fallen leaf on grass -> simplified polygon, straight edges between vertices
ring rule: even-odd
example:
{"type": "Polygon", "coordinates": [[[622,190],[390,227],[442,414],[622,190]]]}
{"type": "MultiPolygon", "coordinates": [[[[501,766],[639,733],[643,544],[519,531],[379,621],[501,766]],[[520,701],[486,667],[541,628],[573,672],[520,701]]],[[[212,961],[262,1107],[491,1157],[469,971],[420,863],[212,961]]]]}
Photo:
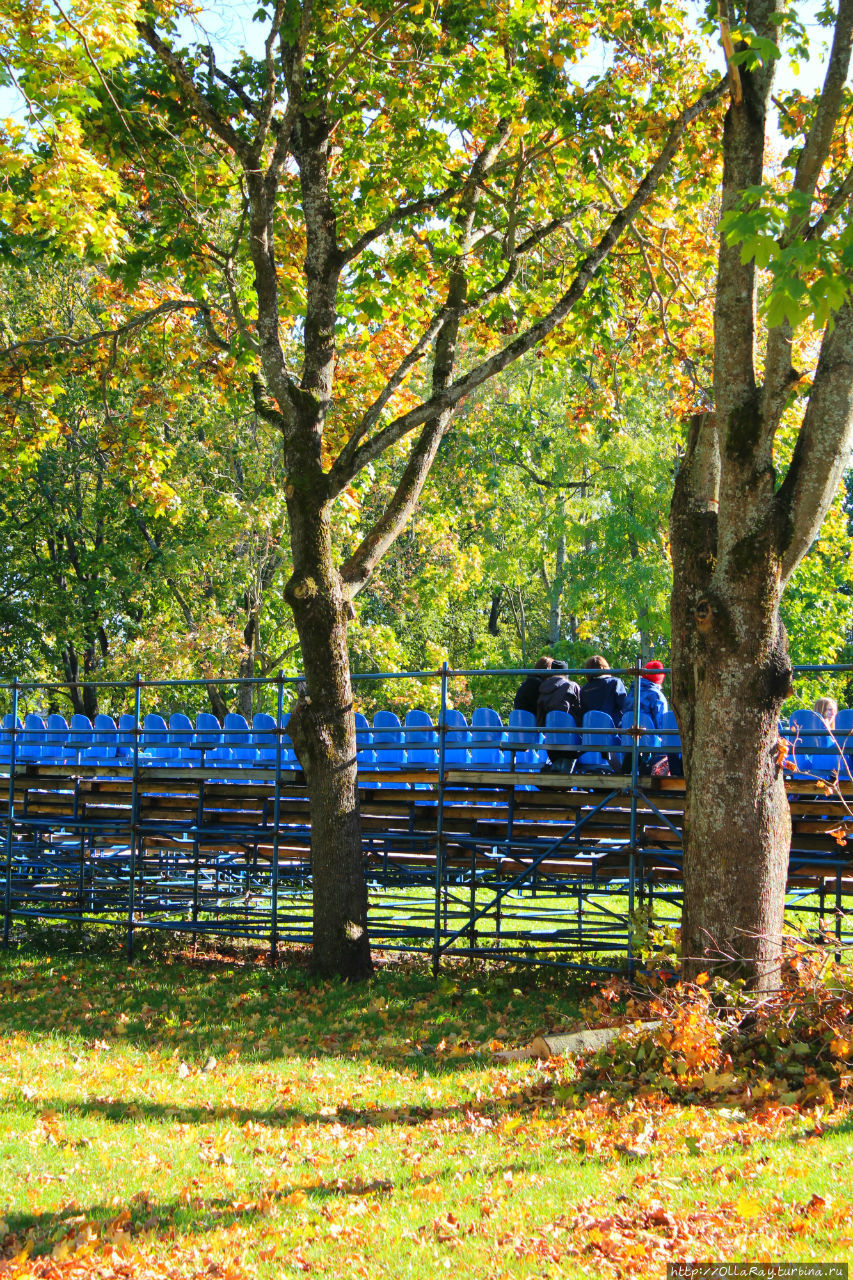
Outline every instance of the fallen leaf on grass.
{"type": "Polygon", "coordinates": [[[738,1198],[736,1205],[736,1211],[739,1217],[746,1220],[754,1219],[760,1216],[762,1211],[762,1207],[761,1202],[745,1193],[742,1193],[738,1198]]]}

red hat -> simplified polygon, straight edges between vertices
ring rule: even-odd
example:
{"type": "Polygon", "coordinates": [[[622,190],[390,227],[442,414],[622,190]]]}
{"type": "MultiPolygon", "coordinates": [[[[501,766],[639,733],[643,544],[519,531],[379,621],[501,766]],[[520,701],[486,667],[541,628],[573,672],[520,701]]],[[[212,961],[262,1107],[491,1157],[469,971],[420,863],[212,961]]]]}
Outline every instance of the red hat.
{"type": "Polygon", "coordinates": [[[641,669],[641,675],[649,681],[657,685],[661,685],[664,681],[665,675],[663,664],[657,660],[651,660],[641,669]]]}

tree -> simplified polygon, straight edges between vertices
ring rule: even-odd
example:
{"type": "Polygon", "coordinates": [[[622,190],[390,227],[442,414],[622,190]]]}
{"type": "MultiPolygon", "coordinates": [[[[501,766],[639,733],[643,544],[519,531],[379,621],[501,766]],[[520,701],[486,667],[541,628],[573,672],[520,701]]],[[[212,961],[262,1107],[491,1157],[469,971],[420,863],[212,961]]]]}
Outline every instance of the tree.
{"type": "Polygon", "coordinates": [[[770,984],[779,959],[791,824],[776,741],[779,710],[791,687],[791,666],[779,609],[783,590],[817,535],[848,462],[853,428],[853,306],[850,299],[850,203],[853,181],[847,124],[852,100],[846,86],[853,35],[853,2],[846,0],[820,14],[833,33],[823,86],[812,100],[792,91],[780,99],[782,130],[791,147],[777,172],[767,170],[768,116],[780,42],[802,47],[804,37],[791,7],[778,0],[745,0],[722,27],[729,52],[730,97],[723,132],[722,218],[717,271],[714,352],[714,411],[694,416],[672,501],[671,530],[674,577],[672,602],[673,696],[682,732],[687,792],[685,820],[683,949],[687,973],[727,957],[741,962],[758,986],[770,984]],[[786,416],[795,418],[796,442],[786,467],[779,458],[779,433],[786,416]],[[816,334],[819,344],[816,365],[806,373],[800,360],[816,334]],[[764,291],[764,349],[756,351],[761,322],[759,284],[764,291]]]}
{"type": "MultiPolygon", "coordinates": [[[[290,554],[282,535],[281,440],[237,395],[235,408],[224,394],[217,357],[200,346],[185,314],[134,330],[102,360],[89,344],[64,362],[61,377],[40,378],[31,358],[28,377],[11,364],[1,385],[0,534],[5,553],[1,572],[9,635],[30,633],[26,661],[13,647],[7,672],[57,682],[75,710],[91,715],[101,709],[96,681],[160,675],[166,670],[175,677],[249,677],[274,671],[296,644],[286,605],[269,586],[290,554]]],[[[0,272],[0,325],[7,332],[61,332],[73,342],[95,318],[108,327],[111,310],[128,302],[121,287],[87,264],[20,256],[0,272]]],[[[252,715],[252,687],[235,678],[236,706],[252,715]]],[[[209,694],[220,713],[227,708],[228,686],[210,685],[209,694]]],[[[117,700],[102,689],[100,695],[113,710],[117,700]]]]}
{"type": "MultiPolygon", "coordinates": [[[[320,969],[358,977],[370,970],[347,640],[353,600],[410,517],[447,429],[461,403],[552,334],[584,302],[593,318],[609,254],[649,201],[671,202],[713,164],[706,130],[691,130],[720,97],[720,85],[701,91],[705,78],[676,6],[461,3],[331,4],[277,0],[264,12],[266,35],[260,59],[244,54],[225,72],[208,43],[182,50],[170,17],[146,10],[135,24],[149,55],[106,72],[96,63],[97,112],[82,110],[86,143],[122,173],[132,201],[123,209],[125,280],[181,270],[185,304],[212,340],[253,365],[255,410],[282,433],[292,568],[286,588],[301,646],[306,682],[289,724],[311,797],[315,961],[320,969]],[[395,491],[358,546],[339,564],[332,539],[333,509],[354,483],[392,449],[402,452],[402,469],[395,491]],[[615,52],[606,76],[571,78],[570,70],[595,37],[615,52]],[[299,346],[301,368],[293,368],[292,345],[299,346]]],[[[26,195],[26,165],[16,183],[26,195]]]]}

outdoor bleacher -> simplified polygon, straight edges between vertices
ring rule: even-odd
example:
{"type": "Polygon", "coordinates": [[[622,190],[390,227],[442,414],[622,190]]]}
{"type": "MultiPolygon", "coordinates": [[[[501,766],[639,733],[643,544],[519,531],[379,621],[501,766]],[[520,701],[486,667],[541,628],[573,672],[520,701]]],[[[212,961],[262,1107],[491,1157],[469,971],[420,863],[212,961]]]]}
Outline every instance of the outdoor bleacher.
{"type": "MultiPolygon", "coordinates": [[[[675,922],[680,905],[683,793],[677,720],[670,711],[657,729],[642,713],[620,726],[598,711],[578,723],[554,711],[541,729],[529,713],[513,710],[505,723],[494,707],[476,707],[469,717],[446,707],[435,723],[423,709],[355,715],[364,856],[371,896],[371,931],[378,946],[473,952],[602,964],[622,963],[628,951],[632,915],[640,904],[675,922]],[[551,771],[548,748],[573,752],[574,773],[551,771]],[[651,777],[651,764],[666,758],[670,774],[651,777]]],[[[176,929],[250,937],[272,943],[311,939],[310,815],[306,785],[287,732],[288,714],[257,713],[250,724],[239,714],[162,715],[137,711],[118,716],[5,715],[0,737],[0,818],[6,833],[0,867],[4,896],[4,938],[36,918],[76,923],[123,923],[130,947],[139,929],[176,929]]],[[[796,711],[783,731],[791,743],[788,784],[793,823],[788,905],[817,919],[833,913],[835,933],[843,933],[841,910],[853,884],[845,834],[853,828],[853,711],[840,712],[833,735],[814,712],[796,711]]]]}

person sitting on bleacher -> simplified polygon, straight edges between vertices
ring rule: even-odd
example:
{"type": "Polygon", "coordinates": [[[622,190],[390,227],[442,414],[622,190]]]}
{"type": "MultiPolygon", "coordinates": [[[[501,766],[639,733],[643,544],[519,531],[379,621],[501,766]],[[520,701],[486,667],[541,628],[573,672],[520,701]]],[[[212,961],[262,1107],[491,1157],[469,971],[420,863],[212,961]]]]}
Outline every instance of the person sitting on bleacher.
{"type": "Polygon", "coordinates": [[[580,707],[581,715],[591,711],[600,711],[612,717],[614,724],[619,726],[627,695],[623,682],[617,677],[605,673],[610,665],[602,655],[594,655],[586,660],[585,667],[591,671],[580,691],[580,707]]]}
{"type": "MultiPolygon", "coordinates": [[[[641,670],[639,685],[639,711],[649,716],[656,730],[660,729],[662,719],[668,709],[668,702],[660,687],[664,683],[665,675],[662,662],[651,660],[641,670]]],[[[634,707],[634,687],[633,682],[627,692],[623,713],[622,725],[633,723],[634,707]]]]}
{"type": "MultiPolygon", "coordinates": [[[[565,674],[568,670],[568,664],[559,660],[554,660],[550,672],[541,681],[536,713],[537,723],[544,726],[549,712],[554,711],[567,712],[579,725],[581,716],[579,691],[579,686],[565,674]]],[[[548,747],[548,755],[552,766],[559,771],[570,773],[577,751],[553,747],[548,747]]]]}
{"type": "Polygon", "coordinates": [[[838,714],[838,704],[834,699],[827,697],[820,697],[815,702],[813,706],[814,712],[820,716],[824,721],[828,731],[832,732],[834,730],[836,718],[838,714]]]}
{"type": "Polygon", "coordinates": [[[535,663],[535,669],[539,674],[529,674],[521,684],[514,698],[513,709],[527,711],[535,717],[537,713],[537,704],[542,682],[548,672],[552,667],[553,659],[549,656],[543,655],[535,663]]]}

